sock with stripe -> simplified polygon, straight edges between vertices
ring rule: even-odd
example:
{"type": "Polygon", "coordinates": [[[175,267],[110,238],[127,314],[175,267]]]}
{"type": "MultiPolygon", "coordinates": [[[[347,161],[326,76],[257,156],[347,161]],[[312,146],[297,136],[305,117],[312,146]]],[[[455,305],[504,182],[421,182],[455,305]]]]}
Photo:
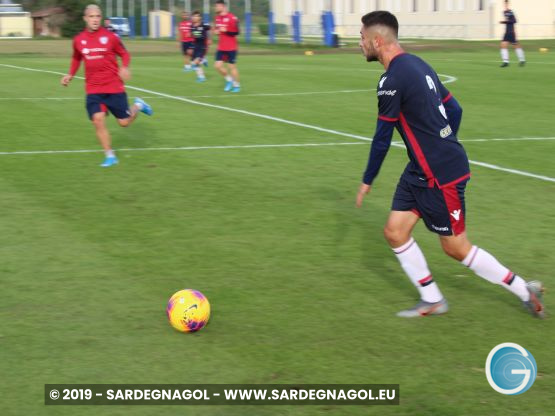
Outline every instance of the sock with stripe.
{"type": "Polygon", "coordinates": [[[420,293],[421,299],[427,302],[434,303],[441,301],[443,297],[428,268],[426,260],[423,254],[415,240],[412,237],[407,243],[393,250],[403,269],[420,293]]]}
{"type": "Polygon", "coordinates": [[[517,296],[524,301],[528,301],[530,297],[525,281],[519,276],[512,272],[504,266],[494,257],[486,251],[476,246],[473,246],[466,258],[461,262],[479,276],[492,283],[497,284],[502,286],[517,296]]]}

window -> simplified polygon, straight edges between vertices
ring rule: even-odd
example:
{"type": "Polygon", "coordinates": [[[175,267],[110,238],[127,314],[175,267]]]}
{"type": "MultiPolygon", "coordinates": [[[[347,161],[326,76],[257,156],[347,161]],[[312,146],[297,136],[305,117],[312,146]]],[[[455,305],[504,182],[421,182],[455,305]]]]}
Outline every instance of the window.
{"type": "Polygon", "coordinates": [[[485,9],[485,1],[487,0],[477,0],[477,10],[480,11],[484,11],[485,9]]]}
{"type": "Polygon", "coordinates": [[[419,11],[418,10],[418,0],[412,0],[412,3],[410,11],[415,12],[419,11]]]}
{"type": "Polygon", "coordinates": [[[430,3],[431,9],[431,11],[435,12],[439,11],[439,0],[431,0],[431,5],[430,3]]]}

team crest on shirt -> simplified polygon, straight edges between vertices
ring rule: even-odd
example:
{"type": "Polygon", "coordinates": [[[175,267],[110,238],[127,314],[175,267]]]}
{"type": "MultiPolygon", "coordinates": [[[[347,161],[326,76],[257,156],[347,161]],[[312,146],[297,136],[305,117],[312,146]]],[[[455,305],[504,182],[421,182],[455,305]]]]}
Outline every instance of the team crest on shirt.
{"type": "Polygon", "coordinates": [[[87,41],[85,40],[81,40],[81,44],[84,45],[88,44],[87,43],[87,41]]]}
{"type": "Polygon", "coordinates": [[[102,45],[103,43],[104,45],[108,43],[108,38],[105,36],[103,36],[99,39],[102,45]]]}

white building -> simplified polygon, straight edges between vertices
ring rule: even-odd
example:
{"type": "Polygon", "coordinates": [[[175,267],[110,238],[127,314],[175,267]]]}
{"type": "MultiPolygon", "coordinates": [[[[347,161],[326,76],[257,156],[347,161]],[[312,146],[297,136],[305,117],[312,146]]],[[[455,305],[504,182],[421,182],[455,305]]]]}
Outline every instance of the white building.
{"type": "MultiPolygon", "coordinates": [[[[324,10],[333,10],[337,32],[342,36],[358,36],[361,24],[360,19],[362,15],[375,10],[387,10],[395,14],[400,22],[400,37],[480,39],[500,39],[504,30],[504,25],[498,23],[503,18],[504,0],[273,0],[272,5],[276,23],[291,24],[291,14],[297,9],[302,15],[303,35],[321,34],[321,15],[324,10]]],[[[517,37],[522,39],[543,38],[555,38],[555,0],[512,0],[510,4],[517,18],[517,37]]]]}

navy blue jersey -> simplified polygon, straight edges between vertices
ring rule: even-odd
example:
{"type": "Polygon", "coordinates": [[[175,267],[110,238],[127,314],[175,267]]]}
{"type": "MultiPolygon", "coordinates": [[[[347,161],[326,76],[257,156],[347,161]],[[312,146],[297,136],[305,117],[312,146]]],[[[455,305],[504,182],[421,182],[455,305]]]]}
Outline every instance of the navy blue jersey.
{"type": "Polygon", "coordinates": [[[195,47],[199,48],[202,47],[202,48],[206,47],[206,42],[209,36],[210,26],[206,24],[202,23],[197,26],[193,25],[191,28],[191,33],[194,40],[195,47]]]}
{"type": "Polygon", "coordinates": [[[506,24],[506,33],[514,33],[514,26],[517,21],[513,11],[509,9],[510,10],[506,10],[502,13],[504,14],[504,19],[505,19],[503,23],[506,24]]]}
{"type": "Polygon", "coordinates": [[[436,73],[428,64],[418,57],[404,53],[396,57],[391,61],[387,71],[381,76],[377,89],[379,113],[378,119],[394,123],[406,146],[410,161],[404,171],[403,178],[413,184],[431,187],[436,186],[441,187],[454,184],[468,178],[470,173],[468,159],[464,149],[457,139],[456,134],[459,123],[451,125],[444,104],[451,100],[452,96],[440,81],[436,73]]]}

